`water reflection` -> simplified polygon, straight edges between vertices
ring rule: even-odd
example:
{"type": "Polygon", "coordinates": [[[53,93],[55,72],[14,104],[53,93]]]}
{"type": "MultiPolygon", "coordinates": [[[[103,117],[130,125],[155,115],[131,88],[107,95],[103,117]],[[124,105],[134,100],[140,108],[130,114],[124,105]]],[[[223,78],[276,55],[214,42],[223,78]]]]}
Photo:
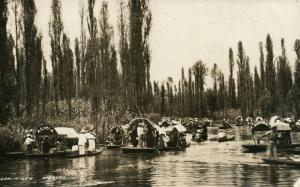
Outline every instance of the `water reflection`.
{"type": "Polygon", "coordinates": [[[200,144],[192,144],[185,152],[166,152],[155,155],[149,155],[123,154],[118,150],[108,150],[95,157],[68,159],[24,160],[2,160],[0,164],[0,178],[9,177],[32,177],[33,180],[19,181],[0,181],[0,185],[15,186],[250,186],[268,186],[272,185],[285,186],[292,186],[300,176],[300,171],[292,167],[284,166],[272,166],[261,163],[261,158],[265,153],[255,154],[247,154],[242,152],[241,144],[252,142],[248,128],[233,128],[233,132],[240,141],[225,142],[221,143],[215,142],[208,142],[200,144]]]}

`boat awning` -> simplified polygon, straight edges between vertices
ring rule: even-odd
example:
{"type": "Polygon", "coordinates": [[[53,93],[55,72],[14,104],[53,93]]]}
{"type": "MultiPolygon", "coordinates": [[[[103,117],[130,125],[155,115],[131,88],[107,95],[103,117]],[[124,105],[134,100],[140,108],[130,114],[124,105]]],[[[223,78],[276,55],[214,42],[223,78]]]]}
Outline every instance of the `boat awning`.
{"type": "Polygon", "coordinates": [[[270,119],[269,123],[272,124],[270,123],[275,123],[279,120],[280,120],[279,116],[272,116],[270,119]]]}
{"type": "Polygon", "coordinates": [[[275,121],[277,122],[270,123],[271,128],[275,126],[277,127],[277,131],[291,131],[291,128],[289,124],[287,123],[285,123],[279,120],[275,121]]]}
{"type": "Polygon", "coordinates": [[[186,132],[186,128],[182,125],[180,124],[176,125],[173,127],[175,128],[180,132],[186,132]]]}
{"type": "Polygon", "coordinates": [[[85,139],[96,139],[96,137],[91,133],[86,133],[83,135],[87,138],[85,139]]]}
{"type": "Polygon", "coordinates": [[[128,130],[130,130],[137,127],[139,123],[143,123],[147,125],[147,127],[151,129],[152,130],[158,131],[159,130],[155,124],[151,121],[145,118],[136,118],[132,120],[128,125],[128,127],[129,125],[128,130]]]}
{"type": "Polygon", "coordinates": [[[172,126],[167,128],[167,131],[171,131],[175,128],[178,132],[186,132],[186,128],[182,125],[180,124],[176,124],[178,125],[172,126]]]}
{"type": "Polygon", "coordinates": [[[75,138],[79,138],[79,134],[75,131],[75,129],[67,127],[56,127],[55,130],[56,131],[58,135],[63,135],[67,137],[65,138],[69,138],[71,139],[75,138]]]}
{"type": "Polygon", "coordinates": [[[259,131],[266,131],[270,130],[270,126],[267,124],[263,122],[259,122],[261,123],[257,123],[252,129],[251,128],[252,132],[259,131]]]}

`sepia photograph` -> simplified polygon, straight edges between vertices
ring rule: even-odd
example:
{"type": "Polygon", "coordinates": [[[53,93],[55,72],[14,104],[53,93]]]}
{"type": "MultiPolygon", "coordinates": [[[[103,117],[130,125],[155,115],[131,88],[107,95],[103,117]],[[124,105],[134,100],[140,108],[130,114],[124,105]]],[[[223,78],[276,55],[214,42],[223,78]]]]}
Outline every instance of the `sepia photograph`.
{"type": "Polygon", "coordinates": [[[0,0],[0,186],[13,187],[73,186],[77,187],[192,187],[279,186],[300,187],[300,0],[102,0],[0,0]]]}

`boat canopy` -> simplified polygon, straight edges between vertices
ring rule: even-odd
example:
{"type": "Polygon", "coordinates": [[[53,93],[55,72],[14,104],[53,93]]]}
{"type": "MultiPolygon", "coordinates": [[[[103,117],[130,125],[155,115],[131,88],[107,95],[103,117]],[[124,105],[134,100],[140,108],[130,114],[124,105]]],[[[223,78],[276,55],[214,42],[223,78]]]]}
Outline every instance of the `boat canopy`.
{"type": "Polygon", "coordinates": [[[136,118],[132,120],[129,124],[128,130],[130,131],[131,130],[137,127],[139,123],[143,123],[146,124],[149,129],[157,131],[159,130],[158,126],[156,125],[151,121],[145,118],[136,118]]]}
{"type": "Polygon", "coordinates": [[[58,135],[62,135],[67,137],[66,138],[72,139],[79,138],[79,134],[75,131],[75,129],[67,127],[58,127],[54,128],[58,135]]]}
{"type": "Polygon", "coordinates": [[[186,128],[182,125],[181,124],[177,124],[177,125],[169,127],[167,130],[168,131],[173,131],[171,130],[175,129],[179,132],[186,132],[186,128]]]}
{"type": "Polygon", "coordinates": [[[52,126],[48,125],[42,125],[38,127],[36,131],[36,135],[37,137],[48,136],[48,137],[51,136],[57,136],[57,132],[52,126]]]}
{"type": "Polygon", "coordinates": [[[238,116],[237,115],[236,120],[240,120],[243,121],[243,117],[242,116],[238,116]]]}
{"type": "Polygon", "coordinates": [[[256,117],[255,121],[263,121],[263,118],[259,116],[257,117],[256,117]]]}
{"type": "Polygon", "coordinates": [[[286,123],[289,123],[290,124],[294,122],[293,118],[284,118],[282,121],[286,123]]]}
{"type": "Polygon", "coordinates": [[[261,122],[257,123],[251,130],[252,132],[261,131],[266,131],[270,130],[270,127],[267,123],[261,122]]]}
{"type": "Polygon", "coordinates": [[[270,122],[271,129],[272,128],[276,126],[277,127],[277,131],[291,131],[291,128],[289,124],[287,123],[285,123],[279,120],[276,120],[276,122],[270,122]]]}
{"type": "Polygon", "coordinates": [[[278,119],[279,120],[280,120],[279,116],[272,116],[270,119],[269,123],[271,124],[272,123],[276,123],[278,119]]]}
{"type": "Polygon", "coordinates": [[[95,135],[92,134],[92,133],[86,132],[88,133],[84,133],[84,137],[85,136],[87,140],[90,139],[96,139],[95,135]]]}

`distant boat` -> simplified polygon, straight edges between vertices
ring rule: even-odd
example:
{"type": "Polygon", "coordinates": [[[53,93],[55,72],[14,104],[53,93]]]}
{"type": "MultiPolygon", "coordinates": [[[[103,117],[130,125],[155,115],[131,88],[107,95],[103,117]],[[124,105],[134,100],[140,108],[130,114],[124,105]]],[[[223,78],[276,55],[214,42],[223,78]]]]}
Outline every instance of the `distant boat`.
{"type": "Polygon", "coordinates": [[[235,137],[234,135],[227,134],[229,133],[225,131],[224,133],[224,131],[220,131],[218,134],[217,138],[218,142],[221,142],[232,141],[236,138],[235,137]]]}

